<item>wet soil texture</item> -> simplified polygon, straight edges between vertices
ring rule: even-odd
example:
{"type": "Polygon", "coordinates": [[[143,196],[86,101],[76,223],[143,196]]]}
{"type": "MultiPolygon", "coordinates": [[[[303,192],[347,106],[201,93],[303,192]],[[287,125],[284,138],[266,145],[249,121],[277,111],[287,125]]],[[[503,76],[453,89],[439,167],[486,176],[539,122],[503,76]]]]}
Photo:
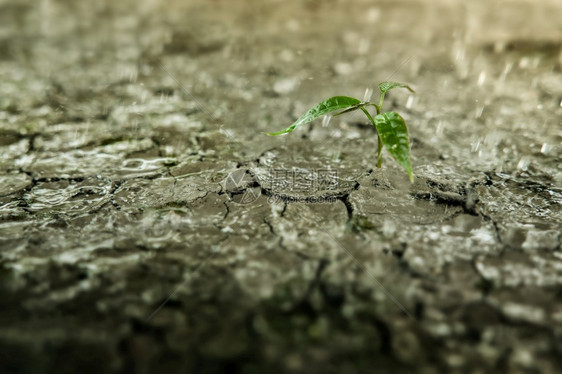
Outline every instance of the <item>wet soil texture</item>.
{"type": "Polygon", "coordinates": [[[558,1],[312,1],[131,1],[0,0],[0,373],[480,373],[562,373],[562,144],[562,4],[558,1]],[[360,113],[319,120],[281,138],[262,134],[283,129],[317,102],[334,95],[377,98],[377,82],[388,80],[410,83],[417,93],[396,89],[386,98],[385,109],[401,112],[410,127],[414,184],[386,152],[382,169],[376,168],[377,134],[360,113]]]}

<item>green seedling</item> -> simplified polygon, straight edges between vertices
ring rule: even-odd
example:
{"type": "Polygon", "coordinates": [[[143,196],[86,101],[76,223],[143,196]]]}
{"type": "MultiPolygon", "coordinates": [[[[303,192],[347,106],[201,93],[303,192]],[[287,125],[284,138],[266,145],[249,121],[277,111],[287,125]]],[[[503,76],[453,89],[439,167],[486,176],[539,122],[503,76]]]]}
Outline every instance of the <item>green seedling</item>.
{"type": "Polygon", "coordinates": [[[388,91],[398,87],[405,88],[414,93],[412,88],[405,84],[394,82],[383,82],[378,85],[381,94],[379,104],[367,101],[362,101],[355,98],[344,96],[338,96],[332,97],[323,101],[308,111],[289,127],[284,130],[277,132],[267,133],[267,135],[275,136],[289,133],[299,127],[312,121],[321,116],[337,111],[333,116],[338,116],[342,114],[357,110],[361,110],[365,114],[376,130],[378,136],[377,159],[377,166],[379,169],[382,165],[382,151],[384,146],[401,167],[408,173],[411,183],[414,179],[410,158],[410,144],[408,130],[404,120],[397,112],[382,112],[382,108],[385,96],[388,91]],[[377,113],[374,118],[366,108],[370,106],[375,107],[377,113]]]}

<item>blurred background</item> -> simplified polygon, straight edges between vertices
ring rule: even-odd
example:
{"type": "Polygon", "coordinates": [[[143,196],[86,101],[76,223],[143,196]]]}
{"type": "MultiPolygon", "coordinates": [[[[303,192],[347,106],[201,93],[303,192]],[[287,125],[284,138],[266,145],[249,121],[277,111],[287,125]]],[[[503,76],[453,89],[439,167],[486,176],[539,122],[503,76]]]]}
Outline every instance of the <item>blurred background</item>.
{"type": "Polygon", "coordinates": [[[0,373],[188,372],[395,373],[560,372],[562,326],[560,232],[562,193],[562,2],[555,0],[472,1],[426,0],[140,1],[0,0],[0,373]],[[396,89],[386,98],[385,109],[401,112],[409,125],[416,182],[413,186],[387,153],[382,170],[375,168],[376,135],[360,114],[322,119],[285,137],[267,137],[261,133],[284,129],[309,108],[329,96],[343,95],[378,101],[377,83],[388,80],[409,83],[417,93],[396,89]],[[272,170],[297,171],[313,177],[320,170],[336,171],[336,191],[297,191],[290,182],[275,190],[266,184],[272,170]],[[253,201],[242,204],[239,194],[252,190],[253,201]],[[239,171],[245,177],[230,185],[224,181],[239,171]],[[286,202],[330,197],[327,203],[286,202]]]}

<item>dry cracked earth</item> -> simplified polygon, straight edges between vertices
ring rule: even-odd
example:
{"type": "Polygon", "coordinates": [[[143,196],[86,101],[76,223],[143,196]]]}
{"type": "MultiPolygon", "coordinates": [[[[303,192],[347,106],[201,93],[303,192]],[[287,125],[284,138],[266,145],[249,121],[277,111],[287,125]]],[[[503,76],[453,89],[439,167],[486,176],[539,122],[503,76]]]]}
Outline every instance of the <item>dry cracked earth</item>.
{"type": "Polygon", "coordinates": [[[550,373],[562,373],[562,107],[562,4],[557,1],[402,1],[138,1],[0,0],[0,372],[5,373],[550,373]],[[284,137],[267,137],[263,132],[283,129],[315,103],[334,95],[377,96],[375,84],[386,79],[410,83],[417,93],[393,91],[384,105],[403,114],[410,127],[415,184],[386,153],[382,169],[376,168],[376,133],[359,114],[323,119],[284,137]]]}

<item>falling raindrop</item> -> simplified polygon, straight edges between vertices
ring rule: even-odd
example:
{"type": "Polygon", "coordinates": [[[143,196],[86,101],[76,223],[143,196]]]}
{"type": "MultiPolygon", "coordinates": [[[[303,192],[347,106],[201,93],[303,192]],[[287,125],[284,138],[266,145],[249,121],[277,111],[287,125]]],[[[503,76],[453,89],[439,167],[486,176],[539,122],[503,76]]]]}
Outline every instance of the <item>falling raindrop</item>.
{"type": "Polygon", "coordinates": [[[473,152],[475,152],[479,150],[481,143],[481,139],[476,140],[478,141],[472,143],[471,150],[473,152]]]}
{"type": "Polygon", "coordinates": [[[476,83],[480,86],[481,86],[485,83],[486,79],[486,73],[487,72],[483,71],[479,74],[478,82],[476,83]]]}
{"type": "Polygon", "coordinates": [[[481,117],[485,106],[483,104],[482,106],[478,106],[476,109],[475,118],[479,118],[481,117]]]}
{"type": "Polygon", "coordinates": [[[497,79],[501,82],[505,81],[505,80],[513,67],[513,62],[507,62],[509,63],[505,64],[505,67],[502,72],[499,78],[497,79]]]}
{"type": "Polygon", "coordinates": [[[294,54],[291,50],[285,49],[280,53],[280,59],[285,62],[290,62],[294,60],[294,54]]]}
{"type": "Polygon", "coordinates": [[[331,132],[330,135],[331,138],[341,138],[342,136],[342,132],[339,130],[335,130],[331,132]]]}
{"type": "Polygon", "coordinates": [[[522,157],[518,163],[517,165],[517,169],[524,171],[527,171],[530,164],[530,160],[526,157],[522,157]]]}
{"type": "Polygon", "coordinates": [[[554,146],[547,143],[544,143],[541,148],[541,153],[548,155],[554,148],[554,146]]]}
{"type": "Polygon", "coordinates": [[[382,232],[384,237],[390,238],[394,236],[396,232],[396,224],[392,221],[388,219],[384,221],[382,228],[382,232]]]}
{"type": "Polygon", "coordinates": [[[466,49],[464,44],[462,41],[458,40],[453,47],[452,52],[452,56],[455,67],[458,74],[461,79],[465,79],[468,75],[469,65],[466,56],[466,49]]]}
{"type": "Polygon", "coordinates": [[[413,97],[415,96],[409,96],[406,103],[406,108],[411,109],[413,107],[415,98],[413,97]]]}
{"type": "Polygon", "coordinates": [[[327,127],[329,124],[332,118],[332,116],[331,115],[327,115],[323,117],[322,122],[322,127],[327,127]]]}
{"type": "Polygon", "coordinates": [[[365,93],[363,99],[363,101],[370,101],[373,93],[373,89],[369,88],[366,88],[365,93]]]}
{"type": "Polygon", "coordinates": [[[439,120],[436,130],[436,134],[438,135],[442,135],[444,131],[444,122],[443,120],[439,120]]]}

